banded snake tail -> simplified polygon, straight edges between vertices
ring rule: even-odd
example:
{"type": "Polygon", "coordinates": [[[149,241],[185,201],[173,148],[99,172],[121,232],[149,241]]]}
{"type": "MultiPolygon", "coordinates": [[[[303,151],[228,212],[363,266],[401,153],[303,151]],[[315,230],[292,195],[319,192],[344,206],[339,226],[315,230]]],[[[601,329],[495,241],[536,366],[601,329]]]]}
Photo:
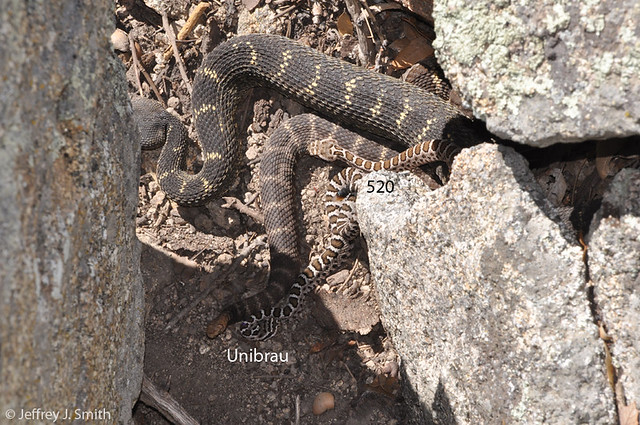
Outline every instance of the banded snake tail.
{"type": "Polygon", "coordinates": [[[252,315],[250,319],[241,323],[240,332],[247,339],[263,341],[270,338],[276,334],[280,320],[288,318],[299,308],[305,296],[330,274],[338,268],[350,253],[354,240],[360,234],[355,209],[355,199],[357,191],[356,182],[362,178],[364,173],[354,168],[346,168],[334,177],[329,184],[325,197],[326,210],[330,225],[330,235],[323,252],[319,255],[313,257],[307,266],[298,277],[283,300],[268,311],[260,310],[259,315],[252,315]]]}

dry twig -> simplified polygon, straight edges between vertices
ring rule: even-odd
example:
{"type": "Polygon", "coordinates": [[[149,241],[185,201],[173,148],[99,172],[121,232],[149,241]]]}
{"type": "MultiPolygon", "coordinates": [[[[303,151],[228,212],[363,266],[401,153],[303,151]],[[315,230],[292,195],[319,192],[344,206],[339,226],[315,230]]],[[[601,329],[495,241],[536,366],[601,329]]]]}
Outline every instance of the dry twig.
{"type": "Polygon", "coordinates": [[[368,67],[372,65],[375,57],[376,51],[374,42],[370,27],[367,23],[368,31],[365,30],[362,25],[363,15],[361,6],[357,0],[345,0],[345,5],[354,25],[359,44],[361,55],[361,60],[364,66],[368,67]]]}
{"type": "Polygon", "coordinates": [[[176,39],[168,19],[166,12],[163,12],[162,15],[163,26],[166,34],[173,49],[177,65],[178,65],[181,76],[183,79],[190,95],[192,94],[192,87],[187,75],[185,66],[180,54],[176,41],[176,39]]]}
{"type": "Polygon", "coordinates": [[[171,423],[177,425],[199,425],[199,422],[189,415],[183,407],[167,392],[156,387],[148,377],[144,374],[142,382],[142,390],[140,396],[140,400],[145,404],[155,409],[159,412],[171,423]]]}
{"type": "Polygon", "coordinates": [[[301,399],[299,394],[297,395],[296,396],[296,410],[295,425],[299,425],[300,423],[300,399],[301,399]]]}
{"type": "Polygon", "coordinates": [[[143,96],[142,86],[140,81],[138,71],[140,71],[143,75],[159,101],[162,102],[164,107],[166,108],[166,105],[159,92],[159,91],[152,78],[141,64],[137,54],[137,50],[133,38],[130,33],[128,36],[133,63],[134,73],[140,96],[143,96]]]}
{"type": "MultiPolygon", "coordinates": [[[[184,26],[180,30],[175,38],[179,41],[186,39],[191,33],[201,17],[210,6],[210,2],[200,2],[194,9],[188,18],[184,26]]],[[[173,49],[167,49],[164,54],[164,60],[167,61],[170,59],[173,53],[173,49]]]]}
{"type": "Polygon", "coordinates": [[[252,208],[251,208],[244,204],[238,199],[234,197],[222,197],[226,203],[221,207],[228,208],[234,208],[241,213],[246,215],[252,218],[255,222],[260,223],[264,223],[264,215],[252,208]]]}
{"type": "Polygon", "coordinates": [[[296,5],[292,5],[282,10],[275,15],[273,19],[276,19],[281,17],[285,15],[293,10],[298,6],[296,5]]]}
{"type": "Polygon", "coordinates": [[[147,232],[142,228],[143,233],[138,233],[138,237],[142,243],[148,245],[170,258],[174,261],[189,268],[192,268],[198,270],[203,270],[208,273],[211,273],[215,270],[210,265],[200,264],[187,258],[183,257],[165,249],[159,245],[155,243],[147,232]]]}

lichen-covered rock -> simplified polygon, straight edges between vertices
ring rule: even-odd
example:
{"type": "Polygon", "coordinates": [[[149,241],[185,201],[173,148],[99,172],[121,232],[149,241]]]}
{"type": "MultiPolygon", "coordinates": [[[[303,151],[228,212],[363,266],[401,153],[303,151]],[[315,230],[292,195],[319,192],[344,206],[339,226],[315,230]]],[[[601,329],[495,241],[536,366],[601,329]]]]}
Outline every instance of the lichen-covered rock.
{"type": "Polygon", "coordinates": [[[9,1],[0,3],[0,219],[0,371],[2,416],[11,408],[19,419],[25,410],[33,415],[25,421],[43,424],[45,412],[71,415],[83,423],[130,423],[132,407],[139,393],[142,375],[143,339],[143,298],[139,267],[139,250],[134,227],[137,198],[139,148],[130,117],[122,64],[114,58],[109,40],[114,29],[112,1],[69,2],[64,0],[42,2],[9,1]]]}
{"type": "Polygon", "coordinates": [[[375,173],[366,179],[394,181],[395,187],[392,193],[367,193],[364,188],[358,192],[357,207],[361,229],[368,244],[371,269],[378,294],[383,322],[401,356],[408,384],[419,399],[425,417],[414,420],[439,423],[478,424],[508,423],[514,424],[559,423],[612,424],[615,417],[613,398],[605,372],[603,346],[590,312],[581,250],[566,231],[556,224],[556,217],[522,158],[511,149],[493,145],[481,145],[461,152],[453,165],[451,180],[446,186],[431,192],[414,177],[401,177],[392,173],[375,173]]]}
{"type": "Polygon", "coordinates": [[[556,143],[627,136],[640,133],[640,47],[637,24],[640,20],[640,4],[635,0],[613,0],[580,2],[565,0],[546,0],[534,2],[520,2],[481,0],[447,0],[434,3],[434,15],[437,38],[434,44],[440,62],[450,80],[459,88],[473,108],[474,114],[487,122],[487,128],[498,136],[540,147],[556,143]]]}
{"type": "Polygon", "coordinates": [[[635,402],[640,406],[640,170],[625,169],[621,171],[614,179],[603,201],[601,208],[592,221],[589,237],[589,268],[591,278],[595,286],[596,302],[601,312],[603,321],[614,342],[611,348],[613,363],[617,370],[628,404],[635,402]]]}
{"type": "Polygon", "coordinates": [[[267,4],[250,12],[245,9],[241,10],[238,17],[238,25],[237,34],[239,35],[255,33],[263,33],[272,34],[277,32],[278,24],[277,19],[275,19],[276,13],[267,4]]]}

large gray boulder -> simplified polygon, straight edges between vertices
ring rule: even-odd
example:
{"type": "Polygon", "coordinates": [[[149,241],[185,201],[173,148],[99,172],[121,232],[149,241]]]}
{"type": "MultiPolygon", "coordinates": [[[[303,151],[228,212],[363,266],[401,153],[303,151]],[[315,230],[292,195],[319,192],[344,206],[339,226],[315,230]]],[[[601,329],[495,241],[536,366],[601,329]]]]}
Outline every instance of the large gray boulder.
{"type": "Polygon", "coordinates": [[[628,405],[634,402],[640,407],[640,170],[627,169],[622,171],[616,176],[603,200],[602,206],[592,221],[588,239],[590,276],[595,286],[596,301],[602,315],[602,320],[613,341],[611,348],[612,359],[628,405]]]}
{"type": "Polygon", "coordinates": [[[640,133],[640,46],[637,28],[640,17],[640,4],[635,0],[612,0],[579,2],[567,0],[546,0],[526,3],[488,0],[443,0],[434,3],[434,15],[437,38],[434,44],[439,61],[449,78],[471,105],[476,116],[486,121],[488,129],[499,136],[535,146],[543,147],[555,143],[627,136],[640,133]]]}
{"type": "Polygon", "coordinates": [[[0,2],[0,207],[0,369],[2,421],[7,424],[12,410],[21,422],[50,423],[55,413],[81,419],[78,423],[131,423],[131,409],[141,389],[143,348],[143,298],[139,267],[139,248],[134,227],[137,199],[139,149],[130,116],[122,64],[112,55],[109,37],[114,30],[112,1],[71,2],[60,0],[33,3],[18,0],[0,2]]]}
{"type": "Polygon", "coordinates": [[[367,193],[364,186],[358,193],[357,210],[362,232],[368,244],[371,270],[379,299],[383,323],[400,355],[408,386],[419,398],[423,417],[414,418],[416,423],[492,424],[497,423],[522,424],[555,423],[612,424],[615,418],[614,397],[607,381],[602,343],[590,312],[582,253],[568,231],[556,223],[556,216],[522,158],[511,149],[493,145],[482,145],[463,151],[454,161],[450,183],[431,192],[415,176],[403,177],[393,173],[372,173],[366,180],[393,181],[395,186],[392,193],[367,193]]]}

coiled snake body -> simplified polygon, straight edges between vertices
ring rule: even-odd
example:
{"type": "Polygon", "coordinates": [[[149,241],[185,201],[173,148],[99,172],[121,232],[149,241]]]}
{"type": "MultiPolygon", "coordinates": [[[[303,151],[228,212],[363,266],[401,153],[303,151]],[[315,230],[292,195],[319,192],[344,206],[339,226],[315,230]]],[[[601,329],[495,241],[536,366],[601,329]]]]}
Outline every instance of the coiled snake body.
{"type": "MultiPolygon", "coordinates": [[[[234,119],[242,94],[247,88],[261,86],[274,89],[323,115],[405,147],[435,139],[443,139],[433,146],[435,155],[452,143],[467,145],[478,139],[478,130],[475,124],[450,104],[433,94],[393,78],[362,69],[338,59],[332,58],[284,37],[274,35],[254,34],[234,38],[220,45],[207,55],[194,80],[192,100],[193,116],[203,159],[202,169],[195,175],[184,171],[186,145],[183,130],[177,129],[168,113],[163,114],[145,100],[134,101],[134,107],[143,142],[149,144],[152,138],[166,137],[166,143],[159,158],[157,175],[161,187],[170,198],[183,205],[198,205],[222,194],[234,180],[241,155],[237,126],[234,119]]],[[[309,153],[309,141],[331,138],[350,151],[373,160],[388,158],[397,153],[321,118],[306,114],[287,120],[271,138],[262,160],[261,195],[271,254],[271,270],[267,290],[232,305],[225,309],[216,321],[225,325],[207,333],[212,336],[231,323],[258,316],[273,307],[290,289],[301,266],[296,237],[295,207],[291,181],[293,177],[295,159],[302,154],[309,153]]]]}

